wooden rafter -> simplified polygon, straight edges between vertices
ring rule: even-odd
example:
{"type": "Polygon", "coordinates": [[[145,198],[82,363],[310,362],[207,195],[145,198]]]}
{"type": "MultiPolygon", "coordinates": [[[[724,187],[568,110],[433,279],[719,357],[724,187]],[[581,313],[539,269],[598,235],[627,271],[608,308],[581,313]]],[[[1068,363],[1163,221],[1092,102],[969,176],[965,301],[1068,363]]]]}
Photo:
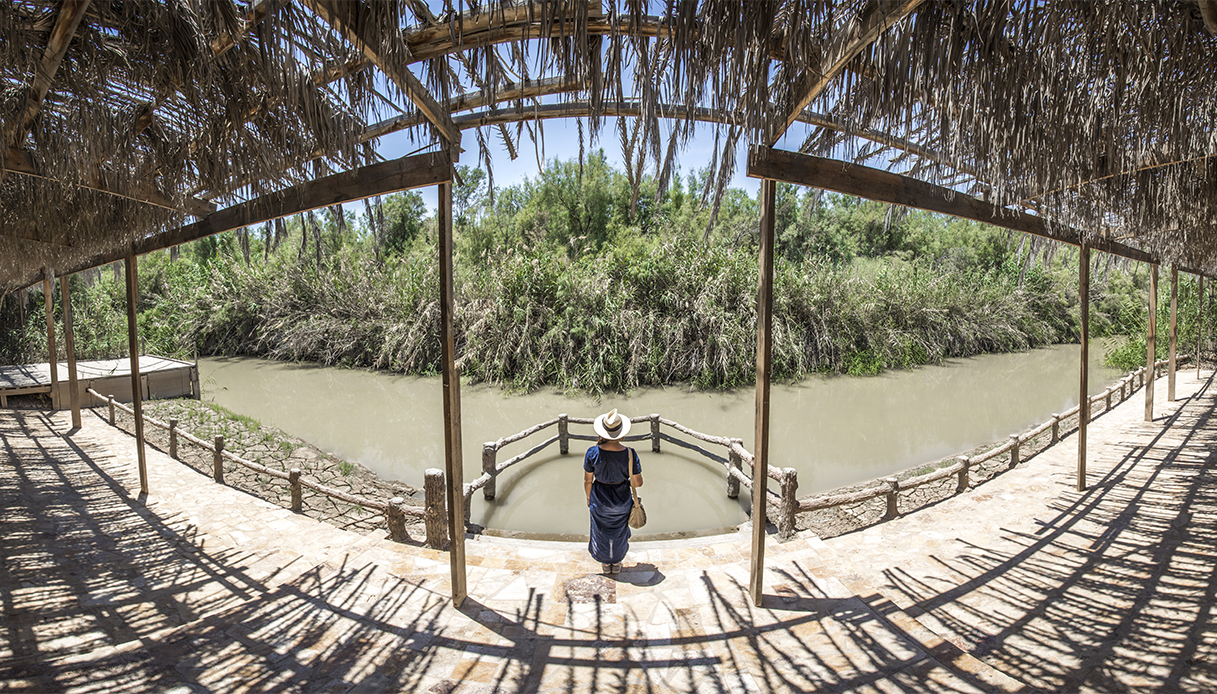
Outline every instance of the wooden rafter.
{"type": "Polygon", "coordinates": [[[829,41],[823,52],[819,65],[807,69],[805,81],[792,89],[792,94],[798,94],[791,101],[786,112],[775,117],[767,137],[767,143],[771,146],[780,139],[801,113],[845,69],[847,64],[873,43],[890,27],[914,11],[925,0],[870,0],[857,17],[850,20],[829,41]]]}
{"type": "Polygon", "coordinates": [[[205,216],[215,211],[216,207],[213,203],[195,198],[188,199],[184,206],[178,206],[158,193],[146,187],[133,193],[125,193],[105,184],[100,178],[91,184],[78,182],[69,182],[43,175],[33,163],[28,153],[24,149],[8,148],[3,163],[3,170],[28,176],[39,178],[61,184],[99,192],[140,203],[177,211],[197,217],[205,216]]]}
{"type": "Polygon", "coordinates": [[[10,129],[4,141],[10,147],[20,147],[33,125],[34,120],[41,109],[48,90],[74,36],[90,4],[90,0],[64,0],[41,61],[29,89],[24,107],[10,129]]]}
{"type": "Polygon", "coordinates": [[[334,28],[343,38],[356,47],[374,64],[405,94],[436,128],[449,143],[459,147],[460,133],[452,123],[447,113],[414,74],[404,66],[387,60],[369,38],[359,23],[359,15],[363,7],[362,1],[326,0],[301,0],[305,5],[334,28]]]}
{"type": "Polygon", "coordinates": [[[1126,170],[1105,174],[1048,190],[1038,191],[1028,196],[1020,202],[1025,203],[1056,193],[1077,189],[1094,183],[1176,165],[1204,161],[1217,158],[1217,154],[1206,154],[1193,157],[1163,159],[1154,158],[1142,164],[1126,170]]]}
{"type": "MultiPolygon", "coordinates": [[[[833,191],[865,198],[959,217],[1031,234],[1073,245],[1081,245],[1084,238],[1080,231],[1018,210],[1000,207],[965,194],[894,173],[841,161],[756,146],[749,154],[748,175],[755,178],[770,179],[833,191]]],[[[1108,239],[1085,240],[1092,249],[1143,262],[1158,262],[1151,254],[1108,239]]]]}

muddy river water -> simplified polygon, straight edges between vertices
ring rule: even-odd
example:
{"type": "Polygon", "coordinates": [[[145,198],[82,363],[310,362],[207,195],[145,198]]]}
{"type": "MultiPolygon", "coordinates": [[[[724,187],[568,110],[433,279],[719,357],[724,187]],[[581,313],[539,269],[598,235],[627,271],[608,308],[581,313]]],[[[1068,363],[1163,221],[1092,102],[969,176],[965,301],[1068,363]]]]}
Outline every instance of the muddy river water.
{"type": "MultiPolygon", "coordinates": [[[[1078,345],[1062,345],[1023,353],[982,356],[873,377],[828,377],[772,387],[772,465],[797,468],[801,496],[883,476],[1006,438],[1077,404],[1078,345]]],[[[385,478],[399,479],[421,487],[425,468],[443,468],[443,423],[440,379],[274,362],[249,358],[201,359],[204,398],[293,434],[339,457],[362,463],[385,478]]],[[[754,391],[692,392],[685,388],[641,389],[625,397],[571,397],[551,391],[509,396],[493,386],[462,386],[463,445],[465,482],[480,475],[482,443],[504,437],[566,412],[573,417],[591,417],[614,406],[631,415],[659,414],[700,432],[742,438],[752,451],[754,391]]],[[[489,503],[475,492],[470,519],[489,528],[551,534],[587,533],[581,466],[587,442],[572,441],[570,455],[559,456],[556,445],[510,469],[499,478],[497,498],[489,503]]],[[[649,441],[636,443],[643,463],[649,532],[698,531],[734,527],[745,519],[747,499],[727,499],[722,466],[665,442],[662,454],[651,453],[649,441]]],[[[1100,366],[1101,344],[1092,346],[1091,390],[1097,394],[1121,374],[1100,366]]],[[[522,452],[555,433],[552,429],[500,451],[499,461],[522,452]]],[[[571,425],[571,433],[592,434],[590,426],[571,425]]],[[[634,433],[650,431],[645,422],[634,433]]]]}

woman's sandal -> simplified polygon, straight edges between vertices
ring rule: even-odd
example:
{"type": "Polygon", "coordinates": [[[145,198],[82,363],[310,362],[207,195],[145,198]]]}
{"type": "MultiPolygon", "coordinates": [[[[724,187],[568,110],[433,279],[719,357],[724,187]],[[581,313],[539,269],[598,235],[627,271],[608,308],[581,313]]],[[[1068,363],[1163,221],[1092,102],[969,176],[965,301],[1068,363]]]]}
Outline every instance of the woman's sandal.
{"type": "Polygon", "coordinates": [[[619,573],[622,569],[622,563],[616,563],[611,566],[611,574],[615,574],[619,573]]]}
{"type": "Polygon", "coordinates": [[[614,568],[615,565],[611,564],[602,563],[602,574],[610,574],[615,573],[614,568]]]}

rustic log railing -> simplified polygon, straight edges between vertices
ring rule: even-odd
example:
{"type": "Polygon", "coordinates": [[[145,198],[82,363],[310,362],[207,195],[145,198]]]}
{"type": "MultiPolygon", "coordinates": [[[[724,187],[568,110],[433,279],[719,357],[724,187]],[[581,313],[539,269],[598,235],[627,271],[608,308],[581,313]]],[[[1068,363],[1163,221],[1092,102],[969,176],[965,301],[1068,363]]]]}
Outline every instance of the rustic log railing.
{"type": "MultiPolygon", "coordinates": [[[[872,486],[844,493],[827,493],[798,500],[795,514],[863,503],[881,496],[886,497],[886,509],[883,519],[888,520],[900,515],[898,494],[954,476],[958,479],[953,493],[963,493],[972,485],[971,472],[974,467],[1009,453],[1009,469],[1017,466],[1021,460],[1020,453],[1021,445],[1051,431],[1049,445],[1057,443],[1062,435],[1061,422],[1080,413],[1080,404],[1061,413],[1052,415],[1051,419],[1020,434],[1014,434],[1004,443],[973,457],[957,456],[954,463],[921,475],[901,480],[889,477],[872,486]]],[[[1104,403],[1103,415],[1112,408],[1112,398],[1118,394],[1120,403],[1146,384],[1146,367],[1142,367],[1127,375],[1100,393],[1088,398],[1092,408],[1099,403],[1104,403]]],[[[1155,362],[1156,375],[1167,363],[1167,359],[1155,362]]],[[[1076,429],[1074,424],[1068,431],[1076,429]]],[[[1092,410],[1091,418],[1096,416],[1092,410]]]]}
{"type": "MultiPolygon", "coordinates": [[[[217,483],[224,483],[224,460],[231,461],[257,473],[287,482],[291,492],[291,511],[302,514],[304,488],[343,502],[378,511],[384,514],[391,539],[400,542],[408,541],[405,518],[410,517],[427,520],[427,546],[441,550],[446,540],[446,529],[430,521],[436,516],[444,517],[443,504],[447,502],[441,494],[436,500],[428,493],[427,504],[440,503],[438,512],[425,506],[407,506],[402,497],[395,497],[386,501],[377,501],[329,487],[302,475],[300,469],[294,468],[288,472],[274,469],[246,459],[224,449],[224,436],[217,436],[211,444],[179,428],[177,419],[166,423],[143,414],[143,422],[166,431],[169,435],[169,455],[178,461],[179,441],[183,440],[213,453],[213,477],[217,483]]],[[[86,392],[107,404],[110,424],[114,426],[116,409],[135,417],[134,410],[115,401],[112,396],[102,394],[89,387],[86,392]]]]}
{"type": "MultiPolygon", "coordinates": [[[[507,437],[483,444],[482,475],[464,485],[467,517],[473,492],[481,489],[486,500],[495,498],[497,477],[506,470],[557,443],[561,454],[569,453],[569,440],[596,441],[595,435],[569,433],[569,424],[591,425],[595,419],[574,417],[563,414],[507,437]],[[539,433],[552,427],[557,427],[557,433],[528,450],[503,461],[497,461],[497,453],[504,447],[539,433]]],[[[651,452],[660,452],[662,440],[690,450],[724,466],[728,498],[737,498],[741,484],[751,491],[754,480],[743,470],[752,468],[753,454],[743,448],[742,440],[701,433],[655,414],[630,418],[632,423],[650,423],[650,433],[627,436],[624,441],[651,441],[651,452]],[[725,457],[700,446],[662,431],[661,427],[667,427],[697,441],[724,447],[727,453],[725,457]]],[[[767,489],[767,499],[774,509],[772,516],[776,518],[780,537],[788,538],[794,535],[794,521],[797,504],[797,472],[792,468],[772,468],[768,469],[768,477],[779,482],[780,494],[767,489]]]]}

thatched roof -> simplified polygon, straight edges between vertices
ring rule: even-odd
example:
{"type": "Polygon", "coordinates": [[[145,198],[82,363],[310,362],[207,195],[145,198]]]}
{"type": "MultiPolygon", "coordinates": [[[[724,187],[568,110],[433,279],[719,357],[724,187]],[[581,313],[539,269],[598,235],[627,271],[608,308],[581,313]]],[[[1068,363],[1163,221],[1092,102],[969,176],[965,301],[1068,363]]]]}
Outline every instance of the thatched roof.
{"type": "Polygon", "coordinates": [[[632,151],[626,160],[650,167],[665,181],[695,122],[721,128],[718,182],[727,182],[735,142],[777,146],[891,169],[1075,228],[1083,238],[1117,238],[1164,261],[1217,271],[1217,143],[1214,139],[1217,50],[1217,8],[1212,1],[873,0],[670,1],[469,3],[432,12],[422,0],[116,0],[5,0],[0,9],[0,122],[8,149],[0,176],[0,292],[31,282],[45,265],[60,273],[114,255],[219,208],[326,174],[373,164],[376,137],[406,129],[423,149],[447,149],[465,132],[463,161],[489,158],[489,145],[505,140],[512,149],[544,131],[521,123],[554,116],[580,116],[590,139],[612,115],[631,115],[639,126],[604,134],[632,151]]]}

